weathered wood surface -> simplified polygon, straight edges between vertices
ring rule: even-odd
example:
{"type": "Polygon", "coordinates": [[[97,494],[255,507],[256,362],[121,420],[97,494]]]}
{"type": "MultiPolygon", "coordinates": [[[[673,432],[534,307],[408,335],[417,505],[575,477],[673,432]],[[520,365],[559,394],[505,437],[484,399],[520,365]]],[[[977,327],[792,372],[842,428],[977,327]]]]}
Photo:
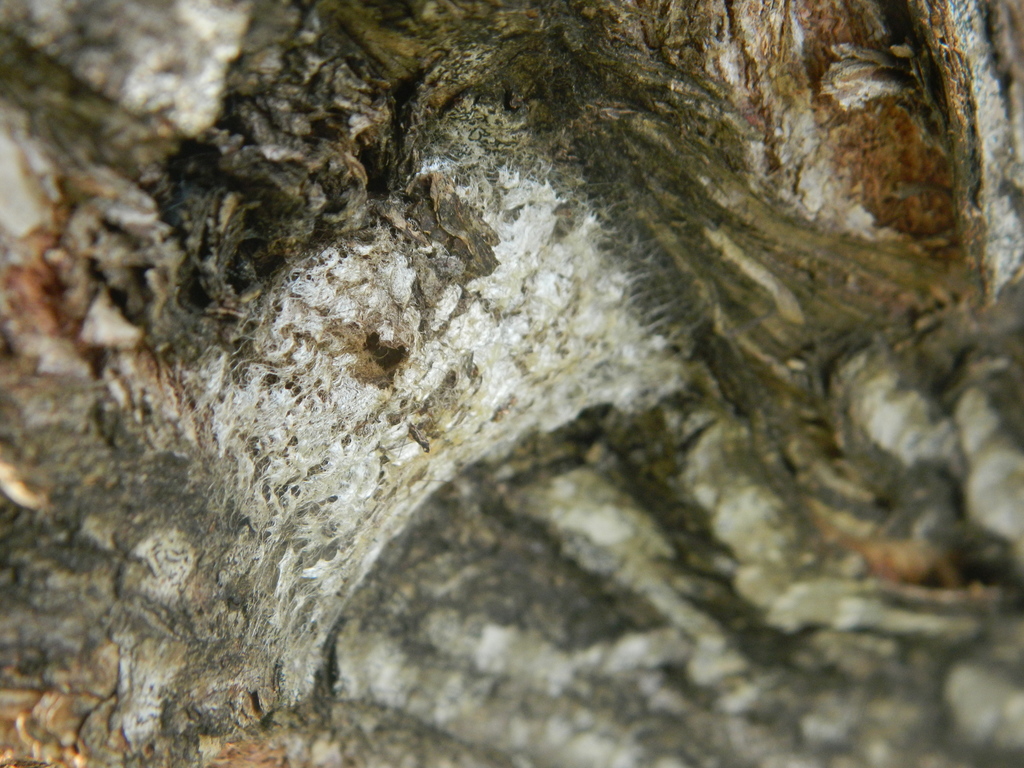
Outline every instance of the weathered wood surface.
{"type": "Polygon", "coordinates": [[[105,0],[85,3],[0,0],[0,759],[73,766],[828,766],[1015,766],[1024,747],[1021,574],[1024,567],[1023,263],[1021,11],[1013,2],[636,0],[351,2],[105,0]]]}

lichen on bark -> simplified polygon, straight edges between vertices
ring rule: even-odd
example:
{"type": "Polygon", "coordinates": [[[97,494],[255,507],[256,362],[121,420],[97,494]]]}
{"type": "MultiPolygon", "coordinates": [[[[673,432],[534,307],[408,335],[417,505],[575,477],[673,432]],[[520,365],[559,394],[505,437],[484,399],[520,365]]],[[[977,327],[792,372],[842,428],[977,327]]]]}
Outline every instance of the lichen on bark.
{"type": "Polygon", "coordinates": [[[806,0],[759,4],[692,0],[197,2],[10,3],[0,1],[0,246],[0,757],[65,765],[829,766],[999,766],[1019,761],[1024,467],[1020,330],[1019,15],[1010,4],[806,0]]]}

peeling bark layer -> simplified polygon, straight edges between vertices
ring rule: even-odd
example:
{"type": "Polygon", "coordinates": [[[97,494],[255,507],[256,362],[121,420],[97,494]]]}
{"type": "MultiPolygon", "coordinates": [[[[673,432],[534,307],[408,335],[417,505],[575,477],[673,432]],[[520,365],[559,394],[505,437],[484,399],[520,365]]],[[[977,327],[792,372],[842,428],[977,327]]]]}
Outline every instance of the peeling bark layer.
{"type": "Polygon", "coordinates": [[[60,765],[829,766],[1013,766],[1020,758],[1024,457],[1020,185],[1020,17],[1011,3],[709,2],[185,2],[22,3],[0,1],[0,332],[0,758],[60,765]]]}

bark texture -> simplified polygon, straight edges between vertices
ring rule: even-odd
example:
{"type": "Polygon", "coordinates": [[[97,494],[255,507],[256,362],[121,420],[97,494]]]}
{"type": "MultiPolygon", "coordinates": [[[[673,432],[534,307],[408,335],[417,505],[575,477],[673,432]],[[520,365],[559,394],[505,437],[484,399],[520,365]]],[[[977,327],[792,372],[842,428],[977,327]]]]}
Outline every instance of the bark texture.
{"type": "Polygon", "coordinates": [[[633,0],[320,0],[98,0],[88,3],[0,1],[0,761],[71,766],[693,766],[940,768],[1017,765],[1024,749],[1024,414],[1022,12],[1013,2],[633,0]]]}

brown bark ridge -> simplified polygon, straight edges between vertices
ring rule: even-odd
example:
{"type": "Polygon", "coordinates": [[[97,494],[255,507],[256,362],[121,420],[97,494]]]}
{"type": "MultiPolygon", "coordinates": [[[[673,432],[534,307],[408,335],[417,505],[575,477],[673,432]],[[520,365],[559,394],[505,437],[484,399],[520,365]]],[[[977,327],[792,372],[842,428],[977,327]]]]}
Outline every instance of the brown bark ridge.
{"type": "Polygon", "coordinates": [[[1024,745],[1024,622],[1020,613],[1024,542],[1022,95],[1022,10],[1010,1],[732,0],[94,0],[89,3],[0,0],[0,764],[7,766],[353,766],[949,768],[1018,765],[1024,745]]]}

